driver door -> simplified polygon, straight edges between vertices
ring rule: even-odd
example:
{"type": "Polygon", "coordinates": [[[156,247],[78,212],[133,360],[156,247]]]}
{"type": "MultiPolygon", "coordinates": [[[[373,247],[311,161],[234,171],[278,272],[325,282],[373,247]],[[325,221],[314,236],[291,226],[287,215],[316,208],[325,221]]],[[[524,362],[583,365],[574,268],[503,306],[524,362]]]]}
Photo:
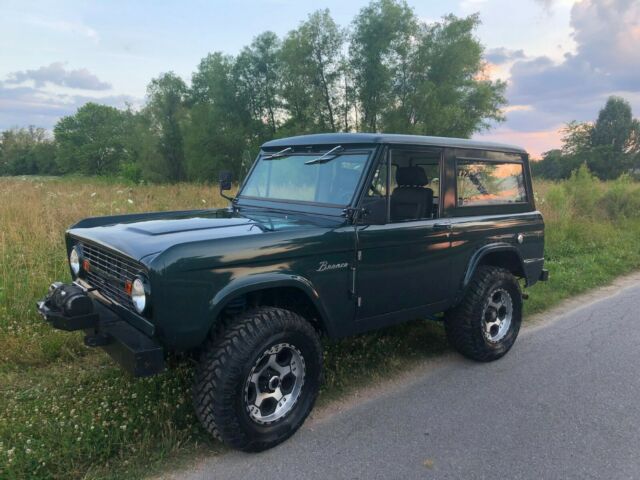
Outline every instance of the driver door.
{"type": "Polygon", "coordinates": [[[437,311],[438,305],[446,301],[449,287],[449,273],[450,269],[449,252],[451,245],[449,221],[442,218],[442,197],[440,185],[443,174],[443,153],[442,149],[411,147],[393,147],[383,156],[371,182],[371,186],[362,204],[371,206],[370,211],[383,217],[375,223],[367,224],[366,216],[358,226],[356,281],[358,306],[356,320],[367,319],[366,328],[356,328],[362,330],[382,326],[437,311]]]}

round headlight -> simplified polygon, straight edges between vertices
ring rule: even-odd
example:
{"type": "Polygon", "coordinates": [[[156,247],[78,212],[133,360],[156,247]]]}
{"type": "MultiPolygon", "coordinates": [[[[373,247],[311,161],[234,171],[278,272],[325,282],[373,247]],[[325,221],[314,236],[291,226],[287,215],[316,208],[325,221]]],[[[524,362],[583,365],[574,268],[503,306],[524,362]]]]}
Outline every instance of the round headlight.
{"type": "Polygon", "coordinates": [[[149,290],[145,281],[145,280],[140,277],[136,277],[132,283],[131,294],[131,299],[135,309],[140,314],[144,312],[147,307],[148,297],[149,290]]]}
{"type": "Polygon", "coordinates": [[[78,275],[80,271],[80,257],[78,251],[76,247],[73,247],[70,253],[69,260],[70,267],[74,276],[78,276],[78,275]]]}

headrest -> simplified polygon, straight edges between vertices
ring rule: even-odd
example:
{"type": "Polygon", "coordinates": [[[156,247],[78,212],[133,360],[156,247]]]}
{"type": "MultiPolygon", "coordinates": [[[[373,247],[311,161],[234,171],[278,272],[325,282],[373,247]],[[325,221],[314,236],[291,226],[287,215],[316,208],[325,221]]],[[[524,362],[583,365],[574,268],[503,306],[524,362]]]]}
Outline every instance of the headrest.
{"type": "Polygon", "coordinates": [[[426,175],[424,170],[420,167],[416,166],[397,168],[396,173],[396,181],[399,186],[424,186],[428,184],[428,179],[426,175]]]}

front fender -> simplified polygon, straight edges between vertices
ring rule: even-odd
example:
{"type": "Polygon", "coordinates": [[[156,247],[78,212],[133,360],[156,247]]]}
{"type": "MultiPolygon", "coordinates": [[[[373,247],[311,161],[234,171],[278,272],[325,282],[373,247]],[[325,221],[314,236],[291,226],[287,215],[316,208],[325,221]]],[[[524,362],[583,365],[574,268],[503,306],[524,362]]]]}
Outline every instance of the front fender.
{"type": "Polygon", "coordinates": [[[229,302],[238,297],[248,293],[265,289],[283,287],[290,287],[295,288],[303,292],[314,305],[320,316],[320,320],[330,336],[333,334],[331,324],[332,323],[327,321],[327,313],[320,299],[320,295],[312,283],[306,278],[296,274],[277,272],[266,273],[251,275],[235,279],[219,290],[209,302],[209,319],[210,317],[209,331],[211,330],[220,314],[229,303],[229,302]]]}

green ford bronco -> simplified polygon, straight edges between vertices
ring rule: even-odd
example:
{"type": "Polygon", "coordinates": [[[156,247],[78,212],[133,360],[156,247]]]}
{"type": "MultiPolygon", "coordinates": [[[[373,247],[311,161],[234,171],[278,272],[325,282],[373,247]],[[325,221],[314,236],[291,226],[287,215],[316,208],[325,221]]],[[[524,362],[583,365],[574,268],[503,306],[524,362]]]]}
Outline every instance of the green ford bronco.
{"type": "MultiPolygon", "coordinates": [[[[103,348],[132,375],[147,376],[163,371],[168,352],[193,353],[198,362],[193,389],[194,410],[206,429],[232,447],[248,451],[264,450],[286,440],[300,427],[314,405],[322,377],[323,350],[319,339],[345,337],[442,312],[448,341],[465,356],[478,361],[492,361],[504,355],[514,345],[521,323],[523,294],[520,285],[530,286],[549,277],[543,266],[544,222],[535,205],[526,151],[516,147],[460,139],[384,134],[322,134],[280,139],[265,143],[237,195],[226,209],[133,214],[83,219],[67,231],[66,244],[73,284],[54,283],[37,308],[52,327],[69,331],[84,330],[86,346],[103,348]]],[[[221,174],[221,192],[232,187],[229,174],[221,174]]]]}

